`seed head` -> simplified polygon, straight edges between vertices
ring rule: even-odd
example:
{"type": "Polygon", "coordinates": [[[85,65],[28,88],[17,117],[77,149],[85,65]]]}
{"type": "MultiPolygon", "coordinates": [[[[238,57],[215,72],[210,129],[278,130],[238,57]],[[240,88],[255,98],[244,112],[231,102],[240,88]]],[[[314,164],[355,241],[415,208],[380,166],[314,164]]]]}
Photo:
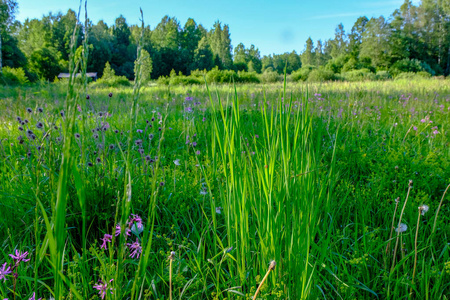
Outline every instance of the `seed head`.
{"type": "Polygon", "coordinates": [[[86,99],[89,100],[90,99],[90,95],[88,95],[90,94],[86,95],[86,99]]]}
{"type": "Polygon", "coordinates": [[[408,227],[407,226],[406,224],[402,223],[401,223],[399,227],[395,229],[397,231],[395,232],[401,233],[406,231],[408,227]]]}
{"type": "Polygon", "coordinates": [[[429,206],[425,204],[424,204],[418,208],[422,216],[426,215],[424,214],[428,212],[429,208],[429,206]]]}
{"type": "Polygon", "coordinates": [[[113,95],[113,93],[111,91],[108,96],[111,98],[113,95]]]}
{"type": "Polygon", "coordinates": [[[42,122],[38,122],[36,126],[38,129],[44,128],[43,127],[43,123],[42,122]]]}
{"type": "Polygon", "coordinates": [[[276,265],[276,261],[274,260],[273,259],[270,263],[269,268],[269,270],[274,270],[274,269],[276,265]]]}
{"type": "Polygon", "coordinates": [[[79,139],[80,138],[80,134],[79,133],[75,133],[75,138],[79,139]]]}

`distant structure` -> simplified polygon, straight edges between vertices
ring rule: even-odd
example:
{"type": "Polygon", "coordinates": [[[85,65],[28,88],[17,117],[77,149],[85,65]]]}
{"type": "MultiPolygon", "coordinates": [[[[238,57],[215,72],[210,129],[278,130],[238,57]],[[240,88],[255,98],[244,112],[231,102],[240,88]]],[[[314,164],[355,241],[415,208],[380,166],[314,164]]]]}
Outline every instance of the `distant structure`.
{"type": "MultiPolygon", "coordinates": [[[[90,78],[92,78],[93,81],[96,81],[97,79],[97,72],[88,72],[90,73],[86,73],[86,76],[90,78]]],[[[60,73],[57,77],[59,78],[57,79],[68,78],[70,77],[70,73],[60,73]]],[[[77,77],[81,76],[81,73],[77,73],[76,76],[77,77]]]]}

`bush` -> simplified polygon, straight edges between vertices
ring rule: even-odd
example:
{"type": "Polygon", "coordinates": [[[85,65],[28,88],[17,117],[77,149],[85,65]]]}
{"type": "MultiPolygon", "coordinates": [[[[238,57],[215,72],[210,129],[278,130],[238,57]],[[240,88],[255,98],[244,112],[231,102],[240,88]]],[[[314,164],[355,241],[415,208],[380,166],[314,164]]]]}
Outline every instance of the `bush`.
{"type": "Polygon", "coordinates": [[[261,82],[266,83],[272,83],[280,81],[283,77],[279,74],[271,69],[266,69],[263,73],[259,75],[259,78],[261,82]]]}
{"type": "Polygon", "coordinates": [[[207,82],[210,83],[229,83],[233,82],[233,78],[236,78],[236,74],[234,71],[230,70],[220,70],[217,66],[211,70],[207,72],[206,77],[207,82]]]}
{"type": "MultiPolygon", "coordinates": [[[[434,71],[428,64],[417,59],[410,59],[406,58],[396,62],[391,66],[389,70],[392,76],[395,77],[400,74],[403,73],[415,73],[424,71],[432,75],[436,75],[434,71]]],[[[410,76],[408,75],[402,75],[405,76],[410,76]]]]}
{"type": "Polygon", "coordinates": [[[312,71],[316,69],[316,67],[311,65],[307,65],[303,66],[298,70],[291,73],[290,77],[292,80],[293,81],[305,81],[308,79],[309,75],[312,71]]]}
{"type": "Polygon", "coordinates": [[[427,72],[423,71],[415,73],[413,72],[405,72],[398,74],[395,78],[395,80],[418,80],[431,77],[431,74],[427,72]]]}
{"type": "Polygon", "coordinates": [[[377,71],[376,74],[376,80],[387,80],[392,78],[391,74],[387,71],[383,70],[379,71],[377,71]]]}
{"type": "Polygon", "coordinates": [[[238,71],[236,82],[245,83],[260,83],[260,78],[259,80],[258,76],[256,72],[254,72],[238,71]]]}
{"type": "Polygon", "coordinates": [[[327,70],[322,68],[320,68],[311,71],[308,76],[308,81],[315,82],[330,81],[335,79],[335,75],[331,70],[327,70]]]}
{"type": "Polygon", "coordinates": [[[359,81],[376,80],[376,75],[373,73],[368,69],[364,68],[364,69],[348,71],[348,72],[341,73],[341,75],[339,76],[341,80],[354,82],[355,81],[359,81]]]}
{"type": "Polygon", "coordinates": [[[25,71],[21,68],[17,68],[3,67],[1,77],[0,83],[5,83],[9,85],[23,85],[29,82],[28,78],[25,73],[25,71]]]}
{"type": "Polygon", "coordinates": [[[111,68],[109,62],[106,63],[103,73],[103,76],[94,83],[95,86],[120,87],[118,86],[129,86],[131,85],[127,77],[123,76],[117,76],[115,75],[115,71],[111,68]]]}

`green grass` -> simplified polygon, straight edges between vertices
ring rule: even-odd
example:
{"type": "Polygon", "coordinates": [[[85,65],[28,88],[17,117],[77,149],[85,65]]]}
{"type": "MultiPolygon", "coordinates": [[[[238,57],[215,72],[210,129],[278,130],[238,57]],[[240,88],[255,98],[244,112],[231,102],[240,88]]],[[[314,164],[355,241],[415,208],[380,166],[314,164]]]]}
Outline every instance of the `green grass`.
{"type": "Polygon", "coordinates": [[[0,92],[3,106],[0,118],[1,159],[0,164],[0,265],[14,263],[10,255],[16,249],[29,252],[30,262],[20,262],[15,290],[12,273],[6,276],[7,282],[0,281],[0,298],[27,299],[36,291],[36,298],[95,299],[100,295],[93,287],[99,279],[108,284],[106,299],[169,299],[169,254],[176,252],[172,265],[173,299],[251,299],[273,259],[277,263],[257,296],[261,299],[444,299],[450,295],[449,218],[449,196],[442,197],[450,181],[449,119],[450,95],[448,81],[427,79],[413,82],[399,81],[348,83],[245,85],[227,85],[172,87],[147,86],[137,90],[132,88],[108,89],[77,86],[67,98],[67,85],[63,83],[24,87],[4,87],[0,92]],[[114,235],[118,223],[123,233],[130,214],[139,214],[145,227],[140,235],[114,235]],[[393,256],[397,233],[389,240],[392,221],[397,226],[408,191],[408,180],[414,180],[401,220],[409,228],[400,234],[395,260],[393,256]],[[419,220],[416,270],[413,282],[418,206],[428,204],[431,209],[419,220]],[[142,247],[140,258],[132,258],[128,245],[137,239],[142,247]],[[105,233],[113,235],[107,250],[100,248],[105,233]],[[26,129],[33,130],[34,140],[26,136],[26,129]],[[395,201],[400,196],[399,206],[394,217],[395,201]],[[29,123],[19,125],[17,115],[29,123]],[[38,122],[43,122],[43,129],[35,128],[38,122]]]}

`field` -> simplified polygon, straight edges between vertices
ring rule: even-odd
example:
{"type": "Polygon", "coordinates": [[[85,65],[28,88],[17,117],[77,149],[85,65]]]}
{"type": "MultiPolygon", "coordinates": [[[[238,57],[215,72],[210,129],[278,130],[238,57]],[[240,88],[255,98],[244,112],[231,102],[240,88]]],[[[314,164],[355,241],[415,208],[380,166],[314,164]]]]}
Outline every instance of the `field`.
{"type": "Polygon", "coordinates": [[[0,299],[25,299],[236,299],[272,299],[448,299],[450,295],[450,195],[450,85],[448,80],[425,79],[410,81],[387,81],[381,82],[247,85],[148,86],[141,88],[93,88],[63,83],[1,88],[0,137],[0,299]]]}

